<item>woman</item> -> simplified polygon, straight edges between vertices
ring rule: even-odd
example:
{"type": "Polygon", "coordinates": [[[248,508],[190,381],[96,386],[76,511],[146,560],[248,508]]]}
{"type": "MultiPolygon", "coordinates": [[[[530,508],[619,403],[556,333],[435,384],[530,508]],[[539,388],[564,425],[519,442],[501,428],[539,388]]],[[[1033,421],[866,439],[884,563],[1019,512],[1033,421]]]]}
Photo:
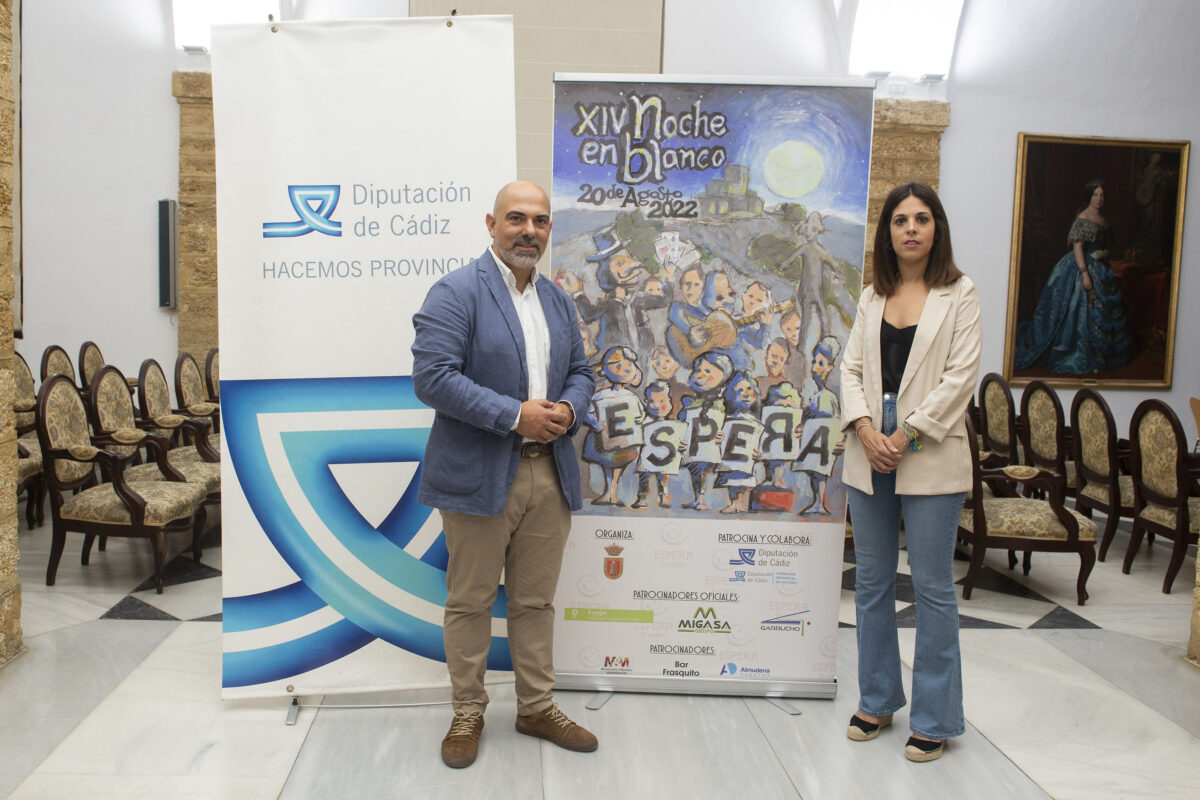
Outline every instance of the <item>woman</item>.
{"type": "Polygon", "coordinates": [[[842,424],[848,432],[843,477],[849,495],[856,560],[856,602],[860,700],[847,732],[852,741],[873,740],[905,703],[895,620],[894,583],[898,559],[899,517],[903,513],[918,619],[912,688],[911,733],[904,752],[914,762],[939,758],[947,739],[964,733],[957,608],[952,565],[957,524],[972,474],[964,417],[977,377],[981,346],[980,304],[973,284],[954,265],[948,222],[936,193],[926,185],[912,182],[893,189],[882,207],[874,241],[874,281],[862,294],[841,366],[842,424]]]}
{"type": "Polygon", "coordinates": [[[1067,237],[1071,248],[1054,266],[1043,289],[1032,318],[1018,325],[1013,369],[1037,368],[1054,373],[1082,374],[1124,367],[1131,359],[1131,347],[1121,295],[1109,262],[1111,231],[1100,211],[1105,201],[1104,183],[1093,179],[1085,185],[1086,205],[1078,211],[1067,237]]]}

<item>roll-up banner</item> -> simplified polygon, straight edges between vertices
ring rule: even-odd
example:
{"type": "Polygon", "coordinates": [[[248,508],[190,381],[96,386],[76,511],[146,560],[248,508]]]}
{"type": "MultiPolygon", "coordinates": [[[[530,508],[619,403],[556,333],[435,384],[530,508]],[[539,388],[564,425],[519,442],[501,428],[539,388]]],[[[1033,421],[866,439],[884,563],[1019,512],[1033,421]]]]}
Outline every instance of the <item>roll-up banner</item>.
{"type": "Polygon", "coordinates": [[[552,277],[575,298],[583,337],[598,385],[576,446],[583,470],[584,510],[575,517],[558,588],[555,659],[560,687],[803,697],[833,697],[846,506],[838,415],[838,369],[861,289],[874,92],[869,82],[795,85],[795,81],[619,75],[557,75],[554,107],[552,277]]]}
{"type": "MultiPolygon", "coordinates": [[[[442,637],[446,553],[438,514],[416,502],[419,466],[432,416],[411,391],[412,316],[437,278],[479,256],[487,242],[484,220],[497,190],[516,176],[512,17],[469,17],[215,27],[212,60],[216,153],[223,456],[223,697],[248,697],[447,685],[442,637]]],[[[494,625],[493,670],[509,668],[502,605],[494,625]]]]}

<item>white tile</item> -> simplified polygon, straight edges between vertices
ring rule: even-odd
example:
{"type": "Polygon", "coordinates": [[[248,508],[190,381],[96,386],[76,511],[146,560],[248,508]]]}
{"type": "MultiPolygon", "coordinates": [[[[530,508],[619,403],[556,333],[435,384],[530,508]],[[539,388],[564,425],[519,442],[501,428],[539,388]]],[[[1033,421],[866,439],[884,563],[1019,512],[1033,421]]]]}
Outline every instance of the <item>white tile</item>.
{"type": "Polygon", "coordinates": [[[203,796],[275,797],[282,788],[314,715],[302,714],[297,726],[284,726],[286,700],[221,702],[219,694],[220,626],[214,623],[182,623],[45,759],[11,797],[46,797],[80,784],[95,788],[94,796],[130,796],[129,788],[168,793],[174,796],[192,796],[179,787],[194,787],[203,796]]]}
{"type": "Polygon", "coordinates": [[[961,639],[964,658],[964,689],[968,720],[1020,768],[1052,796],[1090,798],[1152,797],[1157,798],[1193,798],[1200,783],[1199,739],[1129,695],[1115,689],[1111,683],[1051,645],[1036,631],[972,631],[963,631],[961,639]]]}
{"type": "MultiPolygon", "coordinates": [[[[790,701],[803,712],[801,716],[789,716],[762,701],[746,700],[763,734],[788,773],[801,798],[913,798],[917,800],[970,797],[1045,798],[1046,794],[1018,769],[991,742],[972,727],[951,742],[945,754],[934,764],[916,764],[907,761],[902,753],[908,736],[906,709],[896,713],[892,727],[884,729],[876,740],[857,743],[846,738],[846,726],[858,703],[855,632],[842,629],[838,639],[838,695],[833,701],[790,701]],[[988,787],[985,796],[978,793],[981,786],[988,787]]],[[[903,670],[906,690],[911,686],[911,674],[907,668],[903,670]]]]}
{"type": "MultiPolygon", "coordinates": [[[[542,796],[541,755],[540,741],[515,733],[515,694],[510,684],[487,687],[492,701],[487,712],[477,762],[467,769],[449,769],[440,760],[440,743],[449,726],[453,711],[448,705],[396,708],[320,709],[281,796],[286,799],[384,797],[459,800],[478,797],[519,800],[542,796]]],[[[401,704],[446,699],[448,690],[440,689],[327,698],[330,703],[361,704],[401,704]]],[[[575,753],[576,758],[595,757],[575,753]]]]}
{"type": "MultiPolygon", "coordinates": [[[[0,671],[0,704],[4,717],[0,732],[0,796],[5,796],[32,772],[109,694],[178,624],[174,622],[97,620],[40,635],[24,637],[26,651],[0,671]]],[[[77,793],[58,796],[82,796],[77,793]]]]}

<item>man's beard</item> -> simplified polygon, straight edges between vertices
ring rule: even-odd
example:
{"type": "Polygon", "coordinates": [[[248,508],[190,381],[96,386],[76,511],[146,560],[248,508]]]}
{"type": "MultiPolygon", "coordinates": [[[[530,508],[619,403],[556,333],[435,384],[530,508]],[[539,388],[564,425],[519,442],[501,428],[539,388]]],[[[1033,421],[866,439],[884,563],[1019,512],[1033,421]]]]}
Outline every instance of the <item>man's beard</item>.
{"type": "Polygon", "coordinates": [[[497,246],[498,251],[504,261],[511,267],[522,269],[530,269],[535,268],[542,254],[541,249],[535,241],[528,241],[516,240],[512,248],[507,249],[497,246]],[[538,249],[533,253],[528,253],[516,249],[516,245],[531,244],[538,249]]]}

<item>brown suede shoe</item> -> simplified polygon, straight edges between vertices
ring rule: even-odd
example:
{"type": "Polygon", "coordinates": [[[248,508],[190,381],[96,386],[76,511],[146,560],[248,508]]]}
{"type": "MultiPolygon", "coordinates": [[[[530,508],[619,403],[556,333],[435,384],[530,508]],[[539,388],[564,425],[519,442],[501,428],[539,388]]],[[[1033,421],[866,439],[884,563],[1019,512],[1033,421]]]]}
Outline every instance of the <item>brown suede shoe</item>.
{"type": "Polygon", "coordinates": [[[466,768],[476,761],[479,739],[485,723],[481,712],[460,712],[455,712],[450,729],[442,741],[441,754],[443,762],[450,768],[466,768]]]}
{"type": "Polygon", "coordinates": [[[516,719],[516,730],[520,733],[544,739],[562,748],[578,752],[591,752],[598,748],[598,740],[591,732],[571,721],[554,703],[548,707],[540,712],[525,716],[518,715],[516,719]]]}

